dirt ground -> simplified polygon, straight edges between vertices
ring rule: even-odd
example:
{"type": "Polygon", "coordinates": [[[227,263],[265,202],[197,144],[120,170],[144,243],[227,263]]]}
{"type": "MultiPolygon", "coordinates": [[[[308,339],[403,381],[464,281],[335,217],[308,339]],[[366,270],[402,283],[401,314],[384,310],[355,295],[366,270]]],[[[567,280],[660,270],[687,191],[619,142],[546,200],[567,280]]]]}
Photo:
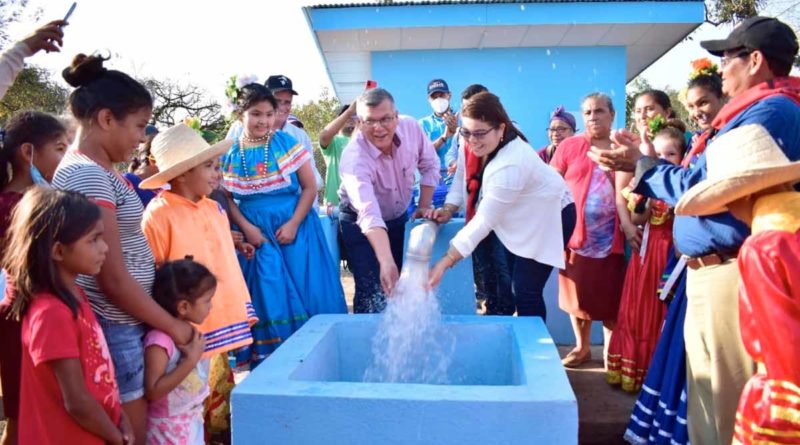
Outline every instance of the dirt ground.
{"type": "MultiPolygon", "coordinates": [[[[593,360],[574,370],[567,370],[567,375],[577,399],[579,410],[579,444],[584,445],[613,445],[625,443],[622,439],[636,396],[611,387],[605,381],[602,358],[602,346],[593,346],[592,351],[593,360]]],[[[343,272],[342,281],[348,305],[352,313],[352,301],[354,290],[354,285],[352,277],[348,272],[343,272]]],[[[572,346],[559,346],[559,352],[562,357],[568,353],[572,346]]],[[[0,431],[4,427],[5,421],[0,420],[0,431]]],[[[0,419],[4,418],[0,405],[0,419]]]]}

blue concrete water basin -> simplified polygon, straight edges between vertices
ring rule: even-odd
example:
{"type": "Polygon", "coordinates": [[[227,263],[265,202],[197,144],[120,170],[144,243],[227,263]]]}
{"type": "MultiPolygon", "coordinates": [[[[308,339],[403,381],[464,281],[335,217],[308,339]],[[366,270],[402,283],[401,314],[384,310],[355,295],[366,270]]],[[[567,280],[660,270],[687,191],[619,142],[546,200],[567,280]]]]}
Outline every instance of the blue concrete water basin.
{"type": "Polygon", "coordinates": [[[372,341],[380,315],[320,315],[312,318],[234,390],[232,398],[233,438],[235,444],[276,443],[307,444],[450,444],[525,443],[576,444],[578,436],[577,404],[554,345],[540,319],[522,317],[443,316],[447,337],[454,341],[452,361],[447,373],[447,384],[364,382],[364,374],[372,358],[372,341]]]}

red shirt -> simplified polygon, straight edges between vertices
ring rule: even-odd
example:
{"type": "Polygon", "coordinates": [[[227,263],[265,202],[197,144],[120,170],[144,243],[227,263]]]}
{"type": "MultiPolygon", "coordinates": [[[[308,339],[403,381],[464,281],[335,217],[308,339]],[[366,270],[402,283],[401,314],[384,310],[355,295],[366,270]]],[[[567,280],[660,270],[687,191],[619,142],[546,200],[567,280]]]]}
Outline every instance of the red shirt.
{"type": "Polygon", "coordinates": [[[103,333],[89,305],[85,295],[81,292],[77,319],[64,303],[52,294],[40,293],[34,297],[22,321],[22,371],[19,440],[21,444],[61,444],[65,443],[102,445],[104,441],[81,427],[66,411],[61,390],[54,372],[47,362],[61,359],[78,358],[82,365],[85,384],[90,394],[98,401],[115,424],[119,423],[121,407],[113,366],[103,333]]]}

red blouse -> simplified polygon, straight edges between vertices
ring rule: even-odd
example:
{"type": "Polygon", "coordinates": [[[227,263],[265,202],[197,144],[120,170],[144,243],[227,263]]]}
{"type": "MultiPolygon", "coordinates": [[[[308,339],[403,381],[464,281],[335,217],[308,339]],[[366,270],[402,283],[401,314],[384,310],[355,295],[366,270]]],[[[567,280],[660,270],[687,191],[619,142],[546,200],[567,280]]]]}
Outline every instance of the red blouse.
{"type": "Polygon", "coordinates": [[[800,443],[800,352],[800,193],[790,192],[764,197],[757,201],[754,210],[753,234],[743,244],[738,259],[741,278],[739,302],[741,334],[746,350],[758,364],[758,372],[747,382],[740,399],[736,422],[734,443],[760,443],[795,444],[800,443]]]}

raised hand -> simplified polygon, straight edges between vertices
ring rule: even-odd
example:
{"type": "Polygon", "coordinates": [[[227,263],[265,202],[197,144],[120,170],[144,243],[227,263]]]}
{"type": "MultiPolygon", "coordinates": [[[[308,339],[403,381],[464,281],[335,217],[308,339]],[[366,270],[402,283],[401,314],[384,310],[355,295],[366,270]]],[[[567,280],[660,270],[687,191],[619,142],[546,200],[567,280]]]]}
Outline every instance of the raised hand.
{"type": "Polygon", "coordinates": [[[30,49],[34,54],[42,50],[49,52],[59,52],[63,44],[64,33],[62,28],[68,23],[62,20],[55,20],[39,28],[32,34],[22,40],[30,49]]]}

